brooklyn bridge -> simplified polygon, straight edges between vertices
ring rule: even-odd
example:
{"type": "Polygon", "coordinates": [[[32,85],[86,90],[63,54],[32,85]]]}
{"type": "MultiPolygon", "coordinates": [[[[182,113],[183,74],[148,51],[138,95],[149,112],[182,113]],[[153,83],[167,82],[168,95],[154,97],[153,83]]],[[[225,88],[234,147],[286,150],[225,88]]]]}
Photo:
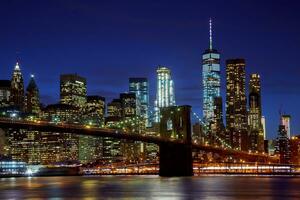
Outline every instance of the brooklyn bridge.
{"type": "Polygon", "coordinates": [[[36,131],[42,131],[58,133],[67,133],[98,137],[108,137],[133,141],[137,141],[156,144],[159,146],[159,176],[193,176],[193,153],[201,151],[207,153],[217,154],[224,157],[239,159],[249,162],[270,163],[277,163],[278,160],[263,153],[256,153],[248,152],[232,149],[227,147],[193,143],[191,135],[191,106],[180,106],[178,107],[170,108],[163,110],[160,125],[160,133],[156,136],[150,136],[147,132],[141,133],[136,133],[125,131],[118,129],[107,128],[102,128],[84,125],[65,123],[53,123],[46,121],[34,121],[12,118],[0,118],[0,127],[4,130],[12,128],[17,129],[22,129],[36,131]]]}

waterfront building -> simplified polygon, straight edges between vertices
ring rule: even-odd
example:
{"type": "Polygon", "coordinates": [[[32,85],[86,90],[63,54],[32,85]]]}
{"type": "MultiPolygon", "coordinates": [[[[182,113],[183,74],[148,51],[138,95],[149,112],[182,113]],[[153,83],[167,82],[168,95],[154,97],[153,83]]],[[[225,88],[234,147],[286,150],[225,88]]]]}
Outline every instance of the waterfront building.
{"type": "Polygon", "coordinates": [[[83,108],[85,106],[86,102],[86,96],[87,92],[86,79],[76,74],[64,74],[60,76],[60,102],[61,104],[65,104],[75,106],[79,108],[83,108]]]}
{"type": "Polygon", "coordinates": [[[11,81],[9,80],[0,80],[0,108],[9,106],[10,104],[10,95],[11,81]]]}
{"type": "MultiPolygon", "coordinates": [[[[84,110],[82,116],[82,123],[84,123],[87,127],[92,126],[100,127],[104,126],[105,104],[105,98],[100,96],[87,96],[87,102],[84,108],[84,110]]],[[[79,161],[84,164],[102,159],[103,155],[103,140],[101,137],[85,136],[80,136],[79,139],[79,161]]]]}
{"type": "Polygon", "coordinates": [[[291,116],[289,115],[282,115],[281,118],[281,124],[284,126],[287,133],[287,137],[290,138],[291,138],[291,129],[290,124],[291,116]]]}
{"type": "Polygon", "coordinates": [[[291,159],[290,142],[288,137],[287,132],[284,125],[279,125],[278,133],[278,137],[276,139],[275,154],[278,155],[279,155],[280,161],[280,163],[284,163],[285,164],[290,163],[291,159]]]}
{"type": "Polygon", "coordinates": [[[214,101],[215,97],[220,97],[220,85],[221,81],[220,79],[221,75],[220,66],[220,56],[219,52],[215,49],[213,49],[212,40],[212,22],[210,19],[209,24],[209,47],[202,55],[202,73],[203,95],[203,117],[206,128],[207,129],[211,121],[212,122],[214,118],[214,101]]]}
{"type": "Polygon", "coordinates": [[[101,137],[85,136],[80,136],[79,139],[79,162],[85,164],[90,162],[94,162],[103,158],[103,141],[101,137]]]}
{"type": "Polygon", "coordinates": [[[291,137],[290,141],[291,157],[291,163],[296,165],[300,165],[300,135],[296,136],[291,137]]]}
{"type": "Polygon", "coordinates": [[[155,104],[154,113],[155,111],[155,117],[154,121],[156,122],[160,122],[160,109],[165,107],[174,106],[175,106],[175,96],[174,83],[171,77],[171,70],[166,67],[162,66],[158,66],[157,71],[156,69],[157,75],[157,90],[155,104]]]}
{"type": "MultiPolygon", "coordinates": [[[[84,122],[82,118],[85,110],[85,109],[87,101],[87,88],[86,79],[76,74],[64,74],[60,76],[60,101],[61,105],[65,105],[72,106],[72,107],[68,107],[73,111],[73,108],[77,111],[78,111],[76,117],[74,117],[73,122],[85,123],[84,122]]],[[[88,160],[90,159],[85,155],[89,155],[88,150],[88,137],[86,136],[78,136],[79,139],[78,142],[80,144],[79,149],[80,147],[78,154],[79,161],[84,163],[88,160]]],[[[74,112],[71,112],[72,116],[74,112]]],[[[64,115],[60,116],[63,117],[64,115]]]]}
{"type": "Polygon", "coordinates": [[[20,67],[18,62],[17,62],[14,69],[11,81],[10,96],[10,104],[16,107],[21,111],[23,111],[24,107],[24,83],[23,78],[20,67]]]}
{"type": "Polygon", "coordinates": [[[263,126],[261,122],[262,116],[261,97],[261,93],[260,76],[257,74],[251,74],[250,76],[249,91],[249,111],[248,115],[249,133],[249,150],[253,151],[254,152],[258,151],[259,152],[264,152],[264,133],[263,126]]]}
{"type": "Polygon", "coordinates": [[[25,104],[26,112],[32,114],[37,115],[35,116],[39,115],[41,110],[40,107],[39,91],[34,79],[34,75],[31,75],[30,81],[26,89],[26,93],[25,104]]]}
{"type": "MultiPolygon", "coordinates": [[[[107,137],[103,137],[103,159],[113,162],[113,161],[122,159],[121,148],[121,141],[118,139],[111,138],[107,137]]],[[[107,105],[107,115],[105,119],[106,126],[107,125],[114,125],[116,126],[122,119],[122,113],[123,115],[122,107],[122,103],[120,99],[114,99],[109,103],[107,105]]]]}
{"type": "Polygon", "coordinates": [[[148,126],[150,125],[149,116],[149,86],[147,78],[129,78],[129,92],[131,93],[135,93],[137,102],[137,106],[140,113],[140,116],[144,118],[145,120],[145,125],[148,126]]]}
{"type": "MultiPolygon", "coordinates": [[[[125,119],[124,127],[126,130],[132,133],[137,133],[141,134],[144,129],[145,125],[145,122],[140,120],[138,116],[139,116],[140,111],[137,104],[138,100],[135,93],[120,93],[120,98],[122,106],[122,116],[123,122],[125,119]],[[127,123],[125,122],[128,121],[127,123]]],[[[136,141],[135,142],[129,141],[121,141],[121,149],[124,160],[129,163],[135,163],[137,162],[141,159],[139,158],[143,159],[144,148],[144,144],[140,142],[136,141]]]]}
{"type": "Polygon", "coordinates": [[[248,147],[247,118],[246,100],[245,85],[245,59],[231,59],[226,61],[226,130],[226,141],[230,144],[233,149],[248,151],[248,147]]]}
{"type": "MultiPolygon", "coordinates": [[[[66,162],[71,161],[77,161],[79,153],[78,150],[79,136],[71,133],[65,133],[45,132],[10,128],[12,129],[7,130],[5,134],[6,138],[8,153],[12,158],[13,160],[26,162],[30,164],[50,164],[66,162]]],[[[48,121],[54,123],[75,123],[78,115],[78,110],[74,106],[62,104],[53,104],[47,106],[43,111],[41,116],[42,120],[48,121]]]]}
{"type": "MultiPolygon", "coordinates": [[[[82,123],[84,123],[87,127],[92,126],[100,127],[104,126],[105,104],[105,98],[100,96],[87,96],[87,102],[84,108],[84,110],[82,116],[82,123]]],[[[102,159],[103,155],[103,140],[101,137],[85,136],[80,136],[79,139],[79,161],[84,164],[102,159]]]]}
{"type": "Polygon", "coordinates": [[[52,164],[60,162],[74,161],[78,160],[78,136],[70,133],[65,133],[43,132],[35,131],[19,129],[20,130],[9,129],[6,133],[8,153],[12,158],[14,160],[19,161],[23,161],[29,164],[52,164]]]}

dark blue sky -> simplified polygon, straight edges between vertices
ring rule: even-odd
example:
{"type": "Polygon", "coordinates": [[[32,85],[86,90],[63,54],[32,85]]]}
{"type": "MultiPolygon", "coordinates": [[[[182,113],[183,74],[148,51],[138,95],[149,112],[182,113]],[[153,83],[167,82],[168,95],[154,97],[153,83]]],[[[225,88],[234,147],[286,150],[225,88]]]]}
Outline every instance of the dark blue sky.
{"type": "Polygon", "coordinates": [[[59,74],[64,73],[78,73],[88,79],[88,93],[105,96],[109,100],[118,97],[118,93],[127,91],[128,85],[128,77],[145,76],[149,78],[151,87],[151,104],[155,95],[155,69],[158,64],[169,66],[172,70],[176,93],[176,100],[178,104],[190,104],[196,112],[202,113],[201,66],[201,55],[208,46],[208,21],[211,16],[213,20],[214,47],[221,52],[222,62],[222,93],[225,98],[225,60],[229,58],[244,57],[246,61],[247,81],[250,73],[260,73],[262,80],[262,87],[263,113],[266,117],[268,137],[275,136],[279,120],[278,112],[281,107],[284,112],[292,115],[292,133],[300,133],[300,108],[299,104],[300,90],[300,68],[299,64],[300,30],[300,1],[272,0],[242,0],[232,1],[228,0],[200,1],[114,1],[89,1],[53,0],[49,1],[13,0],[0,0],[0,79],[6,79],[10,78],[16,59],[16,51],[20,51],[21,68],[27,86],[30,72],[35,74],[40,91],[43,103],[56,103],[59,98],[59,74]]]}

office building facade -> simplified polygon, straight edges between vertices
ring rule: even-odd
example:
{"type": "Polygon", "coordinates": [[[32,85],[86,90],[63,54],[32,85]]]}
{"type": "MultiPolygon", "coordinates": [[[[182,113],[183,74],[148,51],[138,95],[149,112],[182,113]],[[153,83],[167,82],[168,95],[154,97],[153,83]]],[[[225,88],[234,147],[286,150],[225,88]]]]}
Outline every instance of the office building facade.
{"type": "Polygon", "coordinates": [[[31,75],[30,81],[26,89],[26,98],[25,104],[26,112],[29,113],[33,114],[38,116],[40,113],[41,112],[40,105],[39,90],[36,84],[34,79],[34,75],[31,75]]]}
{"type": "Polygon", "coordinates": [[[86,83],[86,79],[76,74],[64,74],[60,76],[60,103],[63,104],[71,105],[79,108],[83,108],[85,106],[86,102],[87,88],[86,83]]]}
{"type": "Polygon", "coordinates": [[[137,101],[137,108],[141,114],[139,115],[145,119],[145,125],[148,126],[150,125],[149,116],[149,84],[147,78],[129,78],[129,92],[131,93],[135,93],[137,101]]]}
{"type": "Polygon", "coordinates": [[[0,80],[0,108],[2,107],[6,107],[10,105],[10,95],[11,81],[9,80],[0,80]]]}
{"type": "Polygon", "coordinates": [[[264,152],[264,133],[263,126],[261,122],[262,116],[261,95],[261,89],[260,78],[259,74],[251,74],[250,76],[249,91],[249,111],[248,115],[249,135],[249,150],[256,152],[256,151],[260,152],[264,152]]]}
{"type": "Polygon", "coordinates": [[[233,149],[248,151],[247,143],[248,145],[247,120],[246,97],[245,88],[245,59],[231,59],[226,61],[226,130],[226,141],[230,144],[233,149]]]}

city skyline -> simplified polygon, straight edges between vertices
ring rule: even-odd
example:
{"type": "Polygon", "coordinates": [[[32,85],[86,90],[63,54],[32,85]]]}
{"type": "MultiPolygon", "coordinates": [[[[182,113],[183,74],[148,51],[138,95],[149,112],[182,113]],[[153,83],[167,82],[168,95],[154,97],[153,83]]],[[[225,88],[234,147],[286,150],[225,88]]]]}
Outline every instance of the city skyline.
{"type": "MultiPolygon", "coordinates": [[[[257,73],[261,74],[263,114],[266,118],[268,138],[276,136],[279,117],[278,111],[281,107],[285,113],[292,115],[291,127],[294,134],[300,132],[298,123],[299,119],[297,115],[298,108],[294,109],[289,105],[297,102],[297,90],[298,80],[296,79],[297,69],[286,65],[284,57],[279,55],[287,55],[280,47],[281,41],[278,46],[280,52],[270,48],[270,44],[276,40],[276,34],[269,37],[268,31],[274,30],[274,25],[268,23],[273,21],[266,17],[255,31],[251,28],[249,36],[239,29],[240,36],[229,28],[252,26],[255,20],[245,21],[245,16],[241,19],[229,22],[232,17],[228,16],[224,20],[220,14],[197,16],[195,21],[189,14],[185,20],[193,22],[184,33],[182,37],[177,37],[177,43],[172,44],[175,40],[174,36],[170,33],[170,41],[162,42],[162,38],[167,36],[163,33],[153,40],[158,47],[160,42],[164,51],[153,51],[153,45],[147,45],[143,38],[138,38],[134,44],[139,48],[145,48],[149,54],[139,53],[136,61],[128,61],[134,60],[133,56],[137,50],[126,52],[128,62],[108,61],[114,59],[99,59],[94,48],[100,48],[99,55],[109,44],[101,45],[97,42],[91,43],[95,39],[80,43],[74,43],[72,47],[92,47],[92,54],[88,55],[81,52],[84,50],[73,51],[61,44],[56,43],[52,46],[60,50],[56,53],[53,48],[46,48],[39,52],[34,50],[42,39],[37,38],[38,42],[34,42],[33,45],[18,41],[33,37],[29,35],[20,35],[20,39],[12,40],[15,34],[10,37],[10,42],[4,41],[4,45],[7,49],[1,57],[1,79],[11,78],[12,69],[15,63],[16,50],[20,51],[19,55],[21,68],[27,86],[31,73],[35,74],[41,97],[41,101],[47,103],[54,103],[58,101],[59,81],[59,75],[65,73],[78,73],[88,79],[88,94],[95,94],[107,97],[109,102],[112,98],[117,98],[118,94],[127,90],[128,77],[138,76],[148,77],[150,86],[150,104],[153,103],[155,92],[155,66],[159,64],[170,66],[176,86],[176,100],[178,104],[191,104],[198,114],[202,113],[201,94],[200,84],[201,80],[201,54],[208,44],[207,30],[207,22],[210,16],[214,21],[216,48],[222,52],[221,64],[222,79],[222,96],[224,101],[224,82],[225,60],[234,57],[244,57],[246,61],[246,74],[257,73]],[[109,79],[108,74],[112,74],[111,70],[107,71],[103,68],[109,68],[120,71],[117,80],[109,79]],[[290,78],[281,80],[282,66],[286,69],[291,69],[285,71],[290,78]],[[66,51],[66,58],[62,59],[57,53],[66,51]],[[257,45],[251,44],[251,39],[260,38],[257,45]],[[233,41],[236,37],[245,48],[233,41]],[[224,32],[224,24],[230,29],[224,32]],[[187,77],[179,77],[185,72],[187,77]],[[182,53],[189,52],[192,56],[182,53]],[[192,39],[186,39],[190,34],[192,39]],[[279,56],[274,60],[274,54],[279,56]],[[134,67],[128,67],[134,62],[134,67]],[[52,54],[54,51],[54,55],[45,56],[47,54],[52,54]],[[285,83],[284,88],[280,83],[285,83]],[[270,25],[264,28],[264,24],[270,25]],[[178,53],[181,57],[175,57],[178,53]],[[250,50],[246,51],[249,46],[250,50]]],[[[286,23],[280,23],[278,30],[285,30],[286,26],[290,28],[293,36],[299,29],[292,31],[293,27],[288,26],[291,21],[287,20],[286,23]]],[[[293,48],[299,42],[288,37],[283,45],[293,48]]],[[[128,41],[121,44],[121,50],[132,49],[128,41]]],[[[295,66],[297,56],[291,56],[296,51],[292,51],[288,53],[292,58],[291,65],[295,66]]],[[[291,19],[289,14],[282,12],[284,19],[291,19]]],[[[120,56],[122,51],[118,51],[109,57],[120,56]]],[[[176,29],[175,25],[167,21],[168,27],[176,29]]],[[[82,13],[74,13],[75,17],[82,17],[82,13]]],[[[117,39],[117,35],[112,35],[109,40],[117,39]]],[[[72,41],[80,36],[80,34],[72,37],[72,41]]],[[[274,4],[275,8],[279,8],[278,2],[274,4]]],[[[32,36],[37,33],[33,29],[32,36]]],[[[45,38],[53,38],[49,34],[45,38]]],[[[55,18],[51,23],[58,22],[55,18]]],[[[9,31],[5,29],[4,36],[9,31]]],[[[261,11],[257,15],[264,15],[261,11]]],[[[110,50],[104,54],[108,56],[110,50]]],[[[25,13],[19,12],[18,16],[25,13]]],[[[72,23],[70,27],[76,27],[72,23]]],[[[247,6],[251,8],[251,3],[247,6]]],[[[87,26],[87,31],[91,31],[87,26]]],[[[187,6],[186,10],[191,9],[187,6]]],[[[130,33],[129,38],[132,42],[130,33]]],[[[182,31],[182,27],[178,28],[182,31]]],[[[43,30],[44,35],[46,30],[43,30]]]]}

